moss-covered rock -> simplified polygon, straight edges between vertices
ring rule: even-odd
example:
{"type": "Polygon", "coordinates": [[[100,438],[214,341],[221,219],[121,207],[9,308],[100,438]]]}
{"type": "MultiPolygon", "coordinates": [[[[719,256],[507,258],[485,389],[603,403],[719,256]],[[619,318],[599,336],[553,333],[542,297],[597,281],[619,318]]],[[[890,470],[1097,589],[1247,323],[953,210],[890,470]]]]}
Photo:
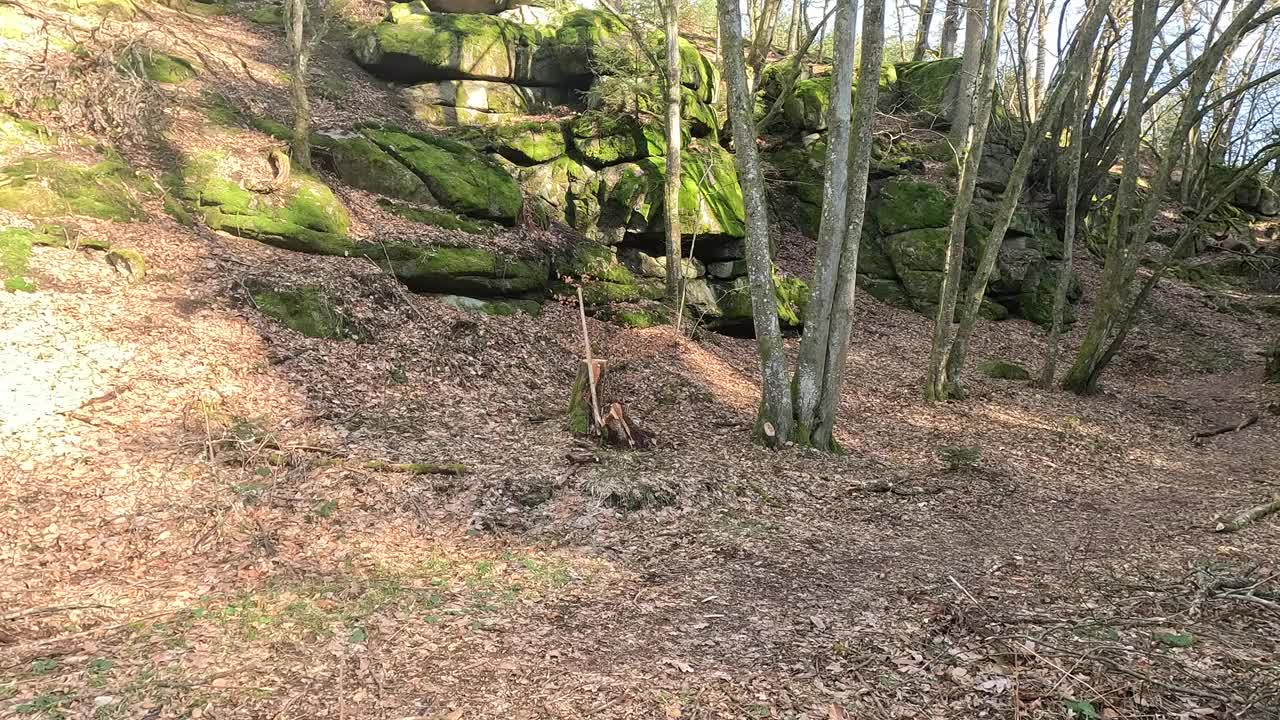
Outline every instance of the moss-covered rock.
{"type": "Polygon", "coordinates": [[[904,178],[895,178],[886,182],[871,202],[871,213],[881,234],[890,235],[922,228],[941,228],[949,225],[952,208],[952,198],[933,182],[904,178]]]}
{"type": "MultiPolygon", "coordinates": [[[[635,248],[626,248],[619,252],[620,260],[634,273],[644,277],[659,278],[666,279],[667,255],[654,256],[635,248]]],[[[706,266],[696,258],[681,258],[679,262],[682,276],[687,279],[694,279],[699,278],[706,274],[706,266]]],[[[732,272],[736,263],[720,263],[731,267],[727,269],[731,273],[726,275],[721,279],[728,279],[735,276],[732,272]]]]}
{"type": "Polygon", "coordinates": [[[390,212],[413,222],[438,227],[449,230],[458,230],[472,235],[491,236],[502,230],[501,226],[492,222],[461,216],[445,210],[393,202],[385,199],[379,199],[379,205],[390,212]]]}
{"type": "Polygon", "coordinates": [[[144,255],[137,250],[122,248],[117,248],[108,252],[106,256],[107,263],[117,272],[126,275],[131,284],[138,284],[145,281],[147,264],[144,255]]]}
{"type": "Polygon", "coordinates": [[[328,187],[311,175],[295,170],[284,187],[270,193],[256,193],[228,179],[225,173],[225,157],[215,153],[206,153],[187,160],[183,165],[177,193],[192,204],[211,228],[292,250],[317,254],[346,255],[353,247],[346,235],[349,223],[348,212],[328,187]]]}
{"type": "Polygon", "coordinates": [[[423,180],[434,199],[455,212],[512,225],[520,211],[523,202],[520,189],[513,178],[502,167],[469,146],[454,141],[422,135],[413,135],[390,128],[370,128],[363,131],[364,135],[389,153],[423,180]]]}
{"type": "MultiPolygon", "coordinates": [[[[1024,318],[1046,327],[1052,322],[1052,314],[1057,284],[1062,272],[1062,265],[1048,260],[1042,260],[1031,265],[1023,279],[1018,297],[1020,315],[1024,318]]],[[[1063,323],[1072,323],[1076,320],[1073,306],[1068,302],[1064,307],[1063,323]]],[[[1070,294],[1079,297],[1078,281],[1073,277],[1070,281],[1075,292],[1070,294]]]]}
{"type": "Polygon", "coordinates": [[[198,73],[194,65],[188,60],[148,48],[142,50],[136,57],[134,67],[141,75],[154,82],[165,84],[180,84],[188,81],[196,77],[198,73]]]}
{"type": "MultiPolygon", "coordinates": [[[[0,151],[7,151],[27,146],[31,146],[36,149],[50,146],[53,141],[53,134],[41,125],[35,122],[0,113],[0,151]]],[[[1,10],[7,6],[0,6],[1,10]]]]}
{"type": "MultiPolygon", "coordinates": [[[[661,300],[665,295],[665,288],[661,282],[650,279],[637,279],[626,283],[592,279],[581,282],[584,303],[591,308],[621,303],[632,303],[661,300]]],[[[570,294],[564,287],[557,289],[562,294],[570,294]]]]}
{"type": "Polygon", "coordinates": [[[577,152],[589,163],[596,167],[610,166],[654,156],[662,156],[665,152],[665,139],[661,130],[656,125],[644,124],[632,115],[615,115],[603,112],[593,112],[580,115],[568,124],[569,133],[577,152]]]}
{"type": "Polygon", "coordinates": [[[914,309],[910,299],[897,279],[887,279],[867,276],[859,274],[857,278],[857,285],[869,295],[883,303],[892,306],[907,309],[914,309]]]}
{"type": "Polygon", "coordinates": [[[946,228],[920,228],[899,233],[880,238],[879,243],[892,262],[895,269],[900,272],[904,270],[939,270],[944,268],[950,231],[946,228]]]}
{"type": "MultiPolygon", "coordinates": [[[[741,237],[745,236],[745,210],[733,158],[721,146],[708,143],[692,143],[682,154],[680,202],[681,232],[686,235],[741,237]]],[[[650,157],[629,166],[620,166],[618,171],[610,174],[602,189],[602,218],[634,231],[654,234],[662,231],[662,190],[665,174],[665,159],[650,157]]]]}
{"type": "Polygon", "coordinates": [[[335,173],[348,185],[386,196],[418,202],[428,202],[433,199],[422,179],[378,145],[362,135],[345,136],[322,136],[321,141],[316,144],[316,151],[324,155],[335,173]]]}
{"type": "Polygon", "coordinates": [[[547,121],[543,122],[529,122],[506,125],[495,128],[492,133],[492,141],[497,152],[513,162],[526,165],[548,162],[564,155],[566,148],[564,129],[559,122],[547,121]]]}
{"type": "Polygon", "coordinates": [[[606,11],[594,9],[578,9],[566,14],[555,34],[555,53],[557,61],[568,75],[581,76],[594,74],[597,63],[605,61],[610,51],[623,52],[627,30],[619,20],[606,11]]]}
{"type": "Polygon", "coordinates": [[[523,299],[491,300],[455,295],[441,295],[438,299],[443,303],[451,307],[471,313],[490,316],[505,317],[521,314],[536,316],[541,312],[541,304],[534,300],[523,299]]]}
{"type": "Polygon", "coordinates": [[[136,181],[136,175],[120,162],[109,160],[88,167],[72,164],[58,159],[41,157],[24,159],[0,169],[0,207],[34,217],[49,217],[65,215],[81,215],[105,220],[126,221],[139,219],[145,215],[137,197],[141,192],[136,181]]]}
{"type": "Polygon", "coordinates": [[[359,244],[353,252],[372,259],[387,271],[415,291],[481,297],[517,296],[546,289],[550,278],[550,268],[547,258],[508,258],[489,250],[478,248],[417,246],[404,243],[359,244]]]}
{"type": "Polygon", "coordinates": [[[936,60],[900,63],[895,66],[897,97],[900,108],[910,112],[922,112],[942,117],[948,113],[948,103],[955,95],[958,86],[961,57],[952,57],[936,60]]]}
{"type": "Polygon", "coordinates": [[[988,378],[1011,380],[1025,381],[1030,379],[1030,374],[1026,368],[1014,362],[997,359],[991,359],[980,362],[978,366],[979,372],[988,378]]]}
{"type": "Polygon", "coordinates": [[[613,248],[589,243],[579,243],[571,252],[555,258],[554,265],[557,276],[567,276],[577,279],[602,281],[623,285],[636,284],[637,278],[630,269],[619,261],[617,254],[613,248]]]}
{"type": "Polygon", "coordinates": [[[280,5],[265,5],[248,9],[242,14],[246,19],[253,23],[270,27],[279,28],[283,28],[283,13],[280,5]]]}
{"type": "Polygon", "coordinates": [[[359,341],[366,339],[365,333],[342,310],[336,301],[321,288],[309,286],[279,289],[260,282],[251,282],[247,284],[254,307],[264,314],[291,329],[308,337],[327,339],[347,339],[359,341]]]}
{"type": "Polygon", "coordinates": [[[353,47],[357,60],[371,71],[385,78],[407,82],[461,79],[492,80],[530,85],[562,85],[566,76],[558,54],[559,42],[536,26],[524,25],[490,15],[425,13],[412,12],[411,3],[402,3],[393,7],[387,21],[357,31],[353,47]]]}
{"type": "MultiPolygon", "coordinates": [[[[752,314],[749,279],[744,276],[729,282],[712,284],[717,295],[721,316],[714,324],[722,328],[745,330],[751,328],[752,314]]],[[[809,298],[809,288],[804,281],[783,276],[775,272],[774,283],[779,318],[784,329],[797,329],[802,327],[809,298]]]]}
{"type": "Polygon", "coordinates": [[[814,132],[826,129],[826,124],[831,92],[832,80],[830,75],[798,81],[795,85],[791,97],[784,103],[784,114],[788,123],[793,129],[804,132],[814,132]]]}
{"type": "Polygon", "coordinates": [[[543,113],[570,100],[568,89],[558,86],[537,87],[517,85],[512,83],[482,80],[441,80],[413,85],[404,89],[402,95],[406,108],[421,121],[432,125],[469,127],[475,125],[502,125],[519,122],[522,115],[543,113]]]}

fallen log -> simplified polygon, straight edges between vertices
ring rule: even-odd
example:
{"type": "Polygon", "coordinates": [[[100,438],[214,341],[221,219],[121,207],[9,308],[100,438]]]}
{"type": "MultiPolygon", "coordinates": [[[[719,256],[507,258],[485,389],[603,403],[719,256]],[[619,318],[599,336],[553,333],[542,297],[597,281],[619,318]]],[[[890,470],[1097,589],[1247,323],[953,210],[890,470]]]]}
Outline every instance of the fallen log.
{"type": "Polygon", "coordinates": [[[1269,501],[1253,507],[1229,519],[1219,516],[1215,525],[1214,532],[1222,533],[1237,531],[1267,516],[1280,510],[1280,493],[1269,501]]]}
{"type": "Polygon", "coordinates": [[[1190,436],[1192,440],[1202,439],[1227,433],[1239,431],[1251,426],[1257,422],[1259,418],[1258,414],[1253,414],[1246,417],[1236,424],[1229,424],[1210,429],[1197,432],[1190,436]]]}

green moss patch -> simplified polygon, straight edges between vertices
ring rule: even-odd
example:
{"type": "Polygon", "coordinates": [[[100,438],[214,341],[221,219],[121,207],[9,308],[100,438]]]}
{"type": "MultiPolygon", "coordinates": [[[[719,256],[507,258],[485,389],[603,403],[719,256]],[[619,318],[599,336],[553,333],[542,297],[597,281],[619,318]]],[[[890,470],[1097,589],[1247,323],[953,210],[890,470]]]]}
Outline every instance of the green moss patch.
{"type": "Polygon", "coordinates": [[[0,208],[34,217],[50,217],[68,215],[79,215],[114,221],[131,221],[144,217],[143,209],[134,196],[138,193],[134,174],[123,163],[108,161],[85,167],[50,158],[28,158],[0,169],[0,208]]]}
{"type": "Polygon", "coordinates": [[[437,201],[455,212],[509,224],[514,223],[523,203],[520,189],[510,174],[495,162],[468,146],[451,140],[411,134],[391,129],[370,128],[363,131],[365,136],[388,152],[420,177],[437,201]]]}
{"type": "Polygon", "coordinates": [[[354,252],[372,259],[387,271],[415,291],[476,297],[517,296],[546,289],[550,277],[549,262],[544,258],[508,258],[486,249],[454,247],[425,247],[399,243],[358,245],[354,252]]]}
{"type": "Polygon", "coordinates": [[[616,115],[600,112],[582,114],[570,123],[569,130],[575,149],[583,158],[596,167],[602,167],[665,154],[665,139],[661,130],[657,126],[641,122],[632,115],[616,115]]]}
{"type": "Polygon", "coordinates": [[[357,31],[352,48],[358,61],[372,71],[390,79],[408,82],[470,78],[536,85],[557,84],[563,80],[564,70],[550,53],[554,52],[555,40],[537,28],[485,14],[416,13],[404,3],[393,8],[387,21],[357,31]]]}
{"type": "Polygon", "coordinates": [[[894,179],[885,183],[873,202],[873,216],[880,232],[887,235],[923,228],[943,228],[949,225],[952,208],[952,198],[934,183],[907,179],[894,179]]]}
{"type": "Polygon", "coordinates": [[[270,193],[256,193],[223,176],[220,171],[221,155],[207,153],[188,160],[183,167],[177,194],[193,204],[210,227],[287,249],[317,254],[346,255],[353,245],[346,235],[349,223],[348,213],[329,188],[313,176],[297,170],[292,174],[286,188],[270,193]]]}
{"type": "Polygon", "coordinates": [[[359,135],[348,137],[324,137],[323,142],[317,144],[317,151],[327,156],[330,165],[338,176],[348,185],[391,197],[414,201],[429,200],[430,195],[423,181],[405,166],[378,145],[365,137],[359,135]]]}
{"type": "Polygon", "coordinates": [[[121,248],[109,251],[106,257],[107,263],[117,272],[125,274],[131,284],[138,284],[144,282],[146,275],[146,261],[144,255],[137,250],[121,248]]]}
{"type": "Polygon", "coordinates": [[[283,14],[280,6],[272,4],[249,9],[243,13],[244,17],[251,22],[262,25],[272,27],[283,27],[283,14]]]}
{"type": "Polygon", "coordinates": [[[198,73],[194,65],[185,59],[170,55],[151,49],[144,49],[137,56],[135,60],[131,63],[142,76],[154,82],[165,84],[180,84],[188,81],[196,77],[198,73]]]}
{"type": "Polygon", "coordinates": [[[508,159],[521,164],[534,164],[547,162],[562,156],[566,150],[566,143],[563,129],[559,122],[531,122],[497,126],[492,130],[493,145],[499,153],[508,159]]]}
{"type": "Polygon", "coordinates": [[[895,66],[896,78],[897,99],[901,108],[908,111],[924,112],[936,115],[944,115],[947,111],[946,105],[950,93],[954,92],[953,85],[959,82],[960,57],[952,57],[939,60],[900,63],[895,66]]]}
{"type": "Polygon", "coordinates": [[[996,359],[982,361],[978,367],[980,373],[989,378],[1011,380],[1025,381],[1030,379],[1030,374],[1026,368],[1014,362],[996,359]]]}
{"type": "Polygon", "coordinates": [[[308,286],[284,289],[276,289],[260,283],[249,283],[249,289],[253,305],[264,314],[291,329],[311,338],[365,340],[365,334],[347,316],[327,293],[320,288],[308,286]]]}
{"type": "Polygon", "coordinates": [[[0,278],[3,282],[4,289],[9,292],[22,291],[30,292],[35,290],[35,284],[28,276],[30,259],[35,233],[21,228],[10,228],[0,232],[0,278]]]}

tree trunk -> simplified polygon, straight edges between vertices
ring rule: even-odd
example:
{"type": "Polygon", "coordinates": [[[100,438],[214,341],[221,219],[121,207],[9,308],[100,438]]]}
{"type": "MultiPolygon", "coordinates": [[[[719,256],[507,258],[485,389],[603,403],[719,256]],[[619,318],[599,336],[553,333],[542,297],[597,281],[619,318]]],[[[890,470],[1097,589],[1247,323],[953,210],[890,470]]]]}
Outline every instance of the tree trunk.
{"type": "Polygon", "coordinates": [[[800,32],[801,0],[792,0],[791,16],[787,38],[786,53],[789,58],[796,53],[799,44],[800,32]]]}
{"type": "Polygon", "coordinates": [[[917,31],[912,60],[919,61],[926,59],[929,49],[929,37],[936,4],[936,0],[922,0],[921,14],[917,31]]]}
{"type": "Polygon", "coordinates": [[[962,0],[947,0],[944,15],[944,20],[940,48],[940,56],[945,58],[955,56],[962,6],[962,0]]]}
{"type": "Polygon", "coordinates": [[[958,95],[948,99],[952,126],[950,139],[953,146],[960,147],[964,143],[970,122],[973,106],[972,102],[962,102],[960,98],[979,81],[979,72],[985,29],[988,17],[984,0],[966,0],[965,21],[965,40],[959,73],[961,81],[952,85],[958,89],[958,95]]]}
{"type": "Polygon", "coordinates": [[[661,9],[666,43],[666,69],[664,74],[666,102],[666,171],[664,181],[664,230],[666,237],[666,288],[668,299],[676,300],[682,280],[681,220],[679,203],[681,184],[681,71],[677,0],[661,0],[659,4],[661,9]]]}
{"type": "Polygon", "coordinates": [[[1023,187],[1037,149],[1051,128],[1057,124],[1057,117],[1076,76],[1088,70],[1093,41],[1109,8],[1110,0],[1095,0],[1052,81],[1047,104],[1042,115],[1028,132],[1013,166],[975,272],[966,292],[966,299],[960,310],[959,323],[953,343],[944,353],[945,387],[948,396],[963,397],[960,376],[966,360],[969,341],[977,321],[988,282],[995,269],[1001,246],[1023,191],[1023,187]]]}
{"type": "Polygon", "coordinates": [[[850,220],[845,235],[845,247],[841,258],[827,346],[826,369],[822,389],[822,398],[813,437],[814,447],[836,449],[833,434],[843,383],[853,322],[857,264],[864,220],[870,166],[874,144],[873,134],[878,94],[878,77],[884,54],[884,0],[865,0],[862,22],[862,42],[859,71],[864,81],[858,83],[854,100],[853,136],[859,139],[851,162],[848,199],[845,206],[850,220]]]}
{"type": "Polygon", "coordinates": [[[828,116],[827,151],[824,173],[823,202],[814,275],[793,385],[796,420],[794,440],[803,445],[812,445],[826,362],[828,339],[841,257],[845,249],[849,218],[846,209],[851,156],[849,152],[854,55],[854,0],[837,0],[832,94],[828,116]]]}
{"type": "Polygon", "coordinates": [[[760,358],[763,383],[761,405],[756,426],[757,438],[766,445],[779,448],[790,439],[793,415],[785,352],[781,336],[769,243],[769,224],[764,183],[759,162],[753,111],[754,99],[748,91],[743,50],[741,13],[738,0],[718,0],[718,15],[723,51],[723,69],[726,83],[728,112],[735,150],[734,157],[743,194],[746,223],[747,262],[754,327],[760,358]]]}
{"type": "Polygon", "coordinates": [[[1040,387],[1051,388],[1056,374],[1056,367],[1059,350],[1059,340],[1073,271],[1075,234],[1077,226],[1077,202],[1083,139],[1083,121],[1089,97],[1088,89],[1089,73],[1092,61],[1082,64],[1068,120],[1065,124],[1069,137],[1070,146],[1067,151],[1067,184],[1065,194],[1062,247],[1064,259],[1059,269],[1051,316],[1050,327],[1046,342],[1046,355],[1039,379],[1040,387]]]}
{"type": "Polygon", "coordinates": [[[943,271],[944,275],[932,339],[924,397],[930,401],[945,401],[948,397],[944,372],[953,330],[953,320],[961,273],[966,229],[993,100],[995,80],[995,68],[1007,4],[1006,0],[993,0],[993,4],[984,14],[971,6],[970,20],[986,16],[987,22],[978,77],[960,95],[957,101],[957,115],[968,119],[959,149],[960,177],[949,228],[949,240],[943,271]]]}
{"type": "MultiPolygon", "coordinates": [[[[1050,0],[1037,0],[1037,24],[1035,69],[1030,96],[1031,102],[1034,108],[1040,108],[1043,104],[1045,88],[1044,83],[1047,60],[1049,15],[1052,11],[1054,3],[1050,0]]],[[[1032,117],[1035,117],[1034,111],[1032,117]]]]}
{"type": "Polygon", "coordinates": [[[774,37],[776,30],[781,0],[763,0],[751,45],[748,62],[753,72],[753,86],[759,83],[762,71],[772,47],[774,37]]]}
{"type": "Polygon", "coordinates": [[[312,168],[309,143],[310,111],[307,83],[310,47],[305,34],[307,9],[305,0],[286,0],[285,9],[286,38],[290,53],[290,82],[293,117],[292,139],[290,145],[290,154],[292,163],[304,169],[312,168]]]}

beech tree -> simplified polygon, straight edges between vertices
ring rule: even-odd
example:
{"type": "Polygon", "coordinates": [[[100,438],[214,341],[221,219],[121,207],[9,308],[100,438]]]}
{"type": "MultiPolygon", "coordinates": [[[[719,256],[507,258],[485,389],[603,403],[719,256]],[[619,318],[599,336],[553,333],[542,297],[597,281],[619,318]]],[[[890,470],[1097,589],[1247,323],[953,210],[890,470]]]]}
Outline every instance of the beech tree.
{"type": "Polygon", "coordinates": [[[728,114],[734,146],[735,163],[743,195],[746,224],[746,255],[754,328],[763,378],[762,398],[756,425],[756,436],[766,445],[777,447],[786,443],[791,435],[793,409],[787,377],[787,363],[776,306],[776,293],[770,252],[768,206],[756,143],[757,137],[753,115],[754,99],[748,88],[742,33],[742,18],[738,0],[718,0],[718,13],[728,114]]]}
{"type": "MultiPolygon", "coordinates": [[[[988,21],[983,42],[978,75],[970,80],[962,74],[962,81],[966,83],[958,98],[956,115],[967,119],[959,149],[960,176],[949,227],[949,238],[943,273],[943,280],[930,353],[924,397],[932,401],[947,399],[943,373],[952,336],[953,319],[958,292],[969,211],[975,189],[978,169],[991,112],[994,91],[996,63],[1006,8],[1008,0],[994,0],[986,16],[988,21]]],[[[980,14],[974,11],[970,16],[970,22],[980,14]]]]}
{"type": "Polygon", "coordinates": [[[796,402],[796,442],[829,451],[834,449],[833,434],[839,397],[843,386],[855,295],[857,260],[865,214],[868,173],[871,159],[879,70],[884,50],[884,0],[866,0],[863,12],[861,50],[856,97],[852,99],[852,128],[850,124],[850,90],[854,55],[853,0],[843,0],[836,22],[837,43],[833,96],[829,117],[828,147],[824,173],[824,206],[819,229],[819,241],[809,306],[793,385],[796,402]],[[849,150],[850,136],[857,141],[851,157],[849,150]]]}

